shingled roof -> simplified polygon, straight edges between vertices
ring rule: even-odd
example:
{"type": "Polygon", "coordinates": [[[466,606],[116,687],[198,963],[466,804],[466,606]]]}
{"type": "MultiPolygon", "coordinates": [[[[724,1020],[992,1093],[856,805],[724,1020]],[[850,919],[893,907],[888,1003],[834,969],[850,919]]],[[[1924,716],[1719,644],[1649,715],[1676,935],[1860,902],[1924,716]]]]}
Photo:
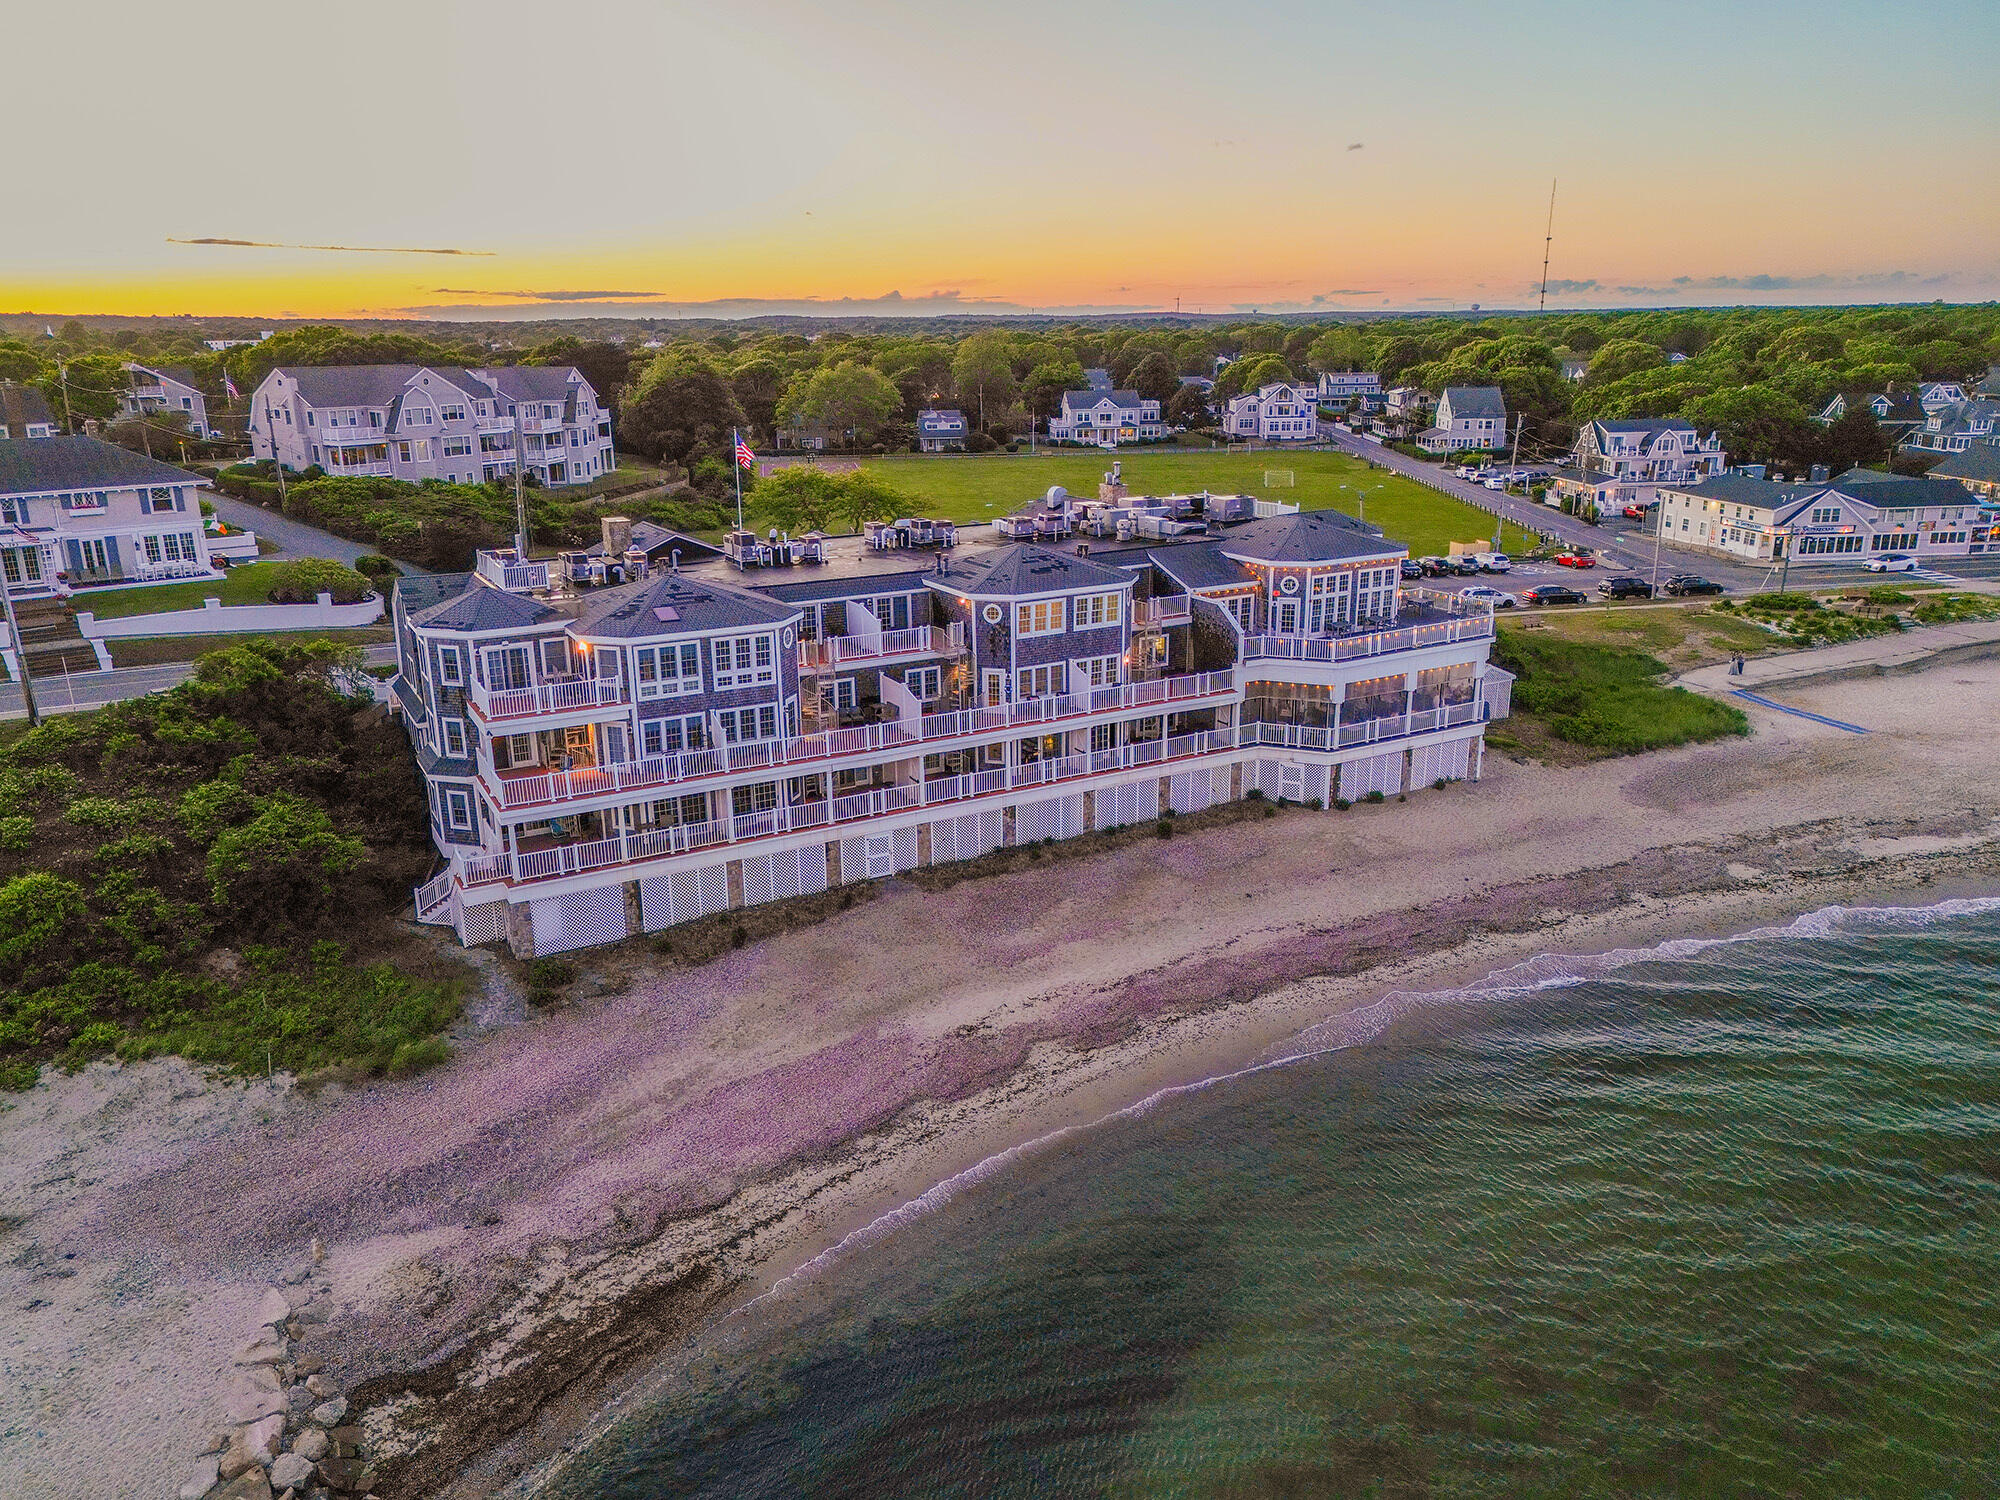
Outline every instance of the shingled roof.
{"type": "Polygon", "coordinates": [[[574,627],[575,634],[595,638],[646,638],[725,629],[771,626],[799,617],[800,609],[745,589],[670,571],[633,584],[598,592],[589,598],[574,627]]]}
{"type": "Polygon", "coordinates": [[[201,477],[100,439],[78,436],[55,436],[43,438],[11,438],[0,442],[0,494],[31,494],[56,491],[201,484],[201,477]]]}
{"type": "Polygon", "coordinates": [[[1407,555],[1407,546],[1388,540],[1379,530],[1335,510],[1318,510],[1253,521],[1231,529],[1216,544],[1225,556],[1253,562],[1274,563],[1328,562],[1356,558],[1407,555]]]}
{"type": "Polygon", "coordinates": [[[528,627],[559,619],[558,611],[533,599],[473,580],[457,594],[409,615],[410,622],[427,629],[446,629],[474,632],[528,627]]]}
{"type": "Polygon", "coordinates": [[[995,597],[1040,595],[1095,588],[1106,589],[1127,585],[1133,581],[1128,571],[1030,544],[1019,543],[999,548],[968,561],[954,561],[945,572],[927,574],[924,579],[936,587],[969,597],[995,597]]]}

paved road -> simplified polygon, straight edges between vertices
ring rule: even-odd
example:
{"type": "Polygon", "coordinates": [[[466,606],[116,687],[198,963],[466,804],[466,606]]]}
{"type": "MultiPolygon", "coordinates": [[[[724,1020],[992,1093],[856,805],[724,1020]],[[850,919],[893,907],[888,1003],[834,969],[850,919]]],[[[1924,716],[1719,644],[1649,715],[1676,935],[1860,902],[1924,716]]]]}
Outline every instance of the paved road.
{"type": "MultiPolygon", "coordinates": [[[[324,557],[352,565],[359,557],[376,554],[374,548],[345,539],[251,503],[215,492],[204,492],[203,497],[214,506],[217,514],[224,522],[250,530],[276,544],[281,557],[324,557]]],[[[398,563],[405,574],[413,574],[421,571],[406,563],[398,563]]]]}
{"type": "MultiPolygon", "coordinates": [[[[37,674],[34,679],[38,705],[45,714],[94,708],[172,688],[193,674],[193,663],[170,663],[119,669],[107,672],[37,674]]],[[[25,707],[19,686],[11,681],[0,681],[0,719],[25,717],[25,707]]],[[[396,654],[392,643],[381,643],[363,648],[369,665],[393,664],[396,654]]],[[[230,643],[230,636],[214,637],[217,650],[230,643]]]]}

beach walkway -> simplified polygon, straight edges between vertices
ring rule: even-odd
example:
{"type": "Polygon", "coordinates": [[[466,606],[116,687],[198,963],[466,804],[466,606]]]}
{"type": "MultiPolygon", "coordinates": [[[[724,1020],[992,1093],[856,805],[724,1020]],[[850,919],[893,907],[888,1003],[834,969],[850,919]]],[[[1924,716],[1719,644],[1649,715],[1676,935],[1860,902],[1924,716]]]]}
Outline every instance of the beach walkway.
{"type": "Polygon", "coordinates": [[[1721,697],[1743,690],[1762,692],[1773,688],[1921,669],[1936,657],[2000,655],[2000,621],[1914,627],[1898,633],[1824,647],[1748,658],[1741,676],[1732,676],[1727,661],[1692,669],[1676,678],[1674,684],[1721,697]]]}

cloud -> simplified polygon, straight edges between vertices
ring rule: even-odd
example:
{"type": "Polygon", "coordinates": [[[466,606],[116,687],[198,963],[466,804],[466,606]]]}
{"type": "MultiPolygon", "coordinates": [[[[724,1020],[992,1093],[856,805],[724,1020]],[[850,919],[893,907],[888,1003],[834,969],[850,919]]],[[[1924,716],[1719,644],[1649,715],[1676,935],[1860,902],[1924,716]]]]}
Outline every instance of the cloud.
{"type": "Polygon", "coordinates": [[[1320,305],[1334,298],[1374,296],[1379,294],[1380,289],[1336,289],[1314,294],[1311,300],[1311,305],[1320,305]]]}
{"type": "Polygon", "coordinates": [[[1762,293],[1829,291],[1844,292],[1937,289],[1951,286],[1955,279],[1947,274],[1924,274],[1903,270],[1838,275],[1827,273],[1796,275],[1757,273],[1746,275],[1677,276],[1664,286],[1620,285],[1614,289],[1624,296],[1666,297],[1698,292],[1723,291],[1762,293]]]}
{"type": "Polygon", "coordinates": [[[378,247],[267,242],[225,237],[203,237],[187,238],[167,237],[167,243],[183,245],[286,249],[325,252],[380,254],[407,254],[482,257],[496,256],[497,252],[456,248],[404,247],[378,247]]]}
{"type": "Polygon", "coordinates": [[[1349,144],[1345,149],[1350,152],[1357,151],[1364,149],[1365,143],[1359,142],[1355,142],[1349,144]]]}
{"type": "MultiPolygon", "coordinates": [[[[1595,291],[1600,289],[1600,282],[1594,278],[1578,280],[1556,278],[1547,283],[1547,290],[1560,294],[1571,294],[1595,291]]],[[[1539,282],[1529,289],[1539,290],[1539,282]]]]}

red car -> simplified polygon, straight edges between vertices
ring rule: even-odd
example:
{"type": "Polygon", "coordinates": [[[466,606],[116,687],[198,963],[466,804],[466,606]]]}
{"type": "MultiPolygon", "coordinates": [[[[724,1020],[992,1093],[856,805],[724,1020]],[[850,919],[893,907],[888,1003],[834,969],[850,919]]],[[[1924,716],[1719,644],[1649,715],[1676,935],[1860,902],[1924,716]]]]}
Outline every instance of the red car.
{"type": "Polygon", "coordinates": [[[1636,503],[1625,505],[1623,515],[1629,519],[1643,519],[1650,514],[1651,507],[1636,503]]]}
{"type": "Polygon", "coordinates": [[[1596,566],[1596,559],[1588,554],[1571,551],[1567,551],[1554,556],[1553,561],[1558,565],[1580,569],[1592,568],[1596,566]]]}

